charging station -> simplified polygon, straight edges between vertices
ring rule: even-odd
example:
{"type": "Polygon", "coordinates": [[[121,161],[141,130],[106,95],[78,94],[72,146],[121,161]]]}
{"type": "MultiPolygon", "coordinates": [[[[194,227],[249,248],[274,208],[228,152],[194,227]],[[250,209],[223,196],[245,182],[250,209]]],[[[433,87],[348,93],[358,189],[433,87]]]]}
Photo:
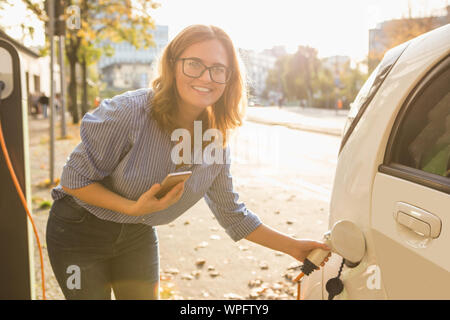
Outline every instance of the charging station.
{"type": "MultiPolygon", "coordinates": [[[[35,286],[33,245],[33,236],[31,224],[27,218],[27,213],[16,189],[4,155],[0,149],[0,300],[18,299],[23,300],[35,299],[35,286]]],[[[19,53],[12,44],[0,38],[0,81],[3,81],[5,86],[0,95],[0,119],[6,146],[18,181],[26,200],[28,208],[31,208],[31,199],[28,133],[28,117],[27,98],[25,88],[25,77],[21,68],[19,53]]]]}

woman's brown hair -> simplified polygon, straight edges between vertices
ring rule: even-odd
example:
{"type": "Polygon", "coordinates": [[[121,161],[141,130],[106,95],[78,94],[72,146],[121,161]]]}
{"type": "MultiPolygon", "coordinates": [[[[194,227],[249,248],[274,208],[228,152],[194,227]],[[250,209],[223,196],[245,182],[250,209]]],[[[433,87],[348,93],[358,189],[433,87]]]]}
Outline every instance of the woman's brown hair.
{"type": "Polygon", "coordinates": [[[221,29],[215,26],[197,25],[192,25],[181,31],[166,47],[163,52],[159,65],[159,76],[152,81],[153,93],[151,112],[152,117],[156,120],[159,126],[170,133],[177,128],[175,117],[177,106],[177,91],[175,83],[175,62],[182,53],[190,46],[196,43],[216,39],[220,41],[224,46],[230,59],[232,72],[230,80],[226,84],[225,90],[220,99],[213,105],[207,108],[200,116],[198,120],[202,121],[203,132],[210,128],[218,129],[222,133],[223,139],[223,147],[227,142],[227,131],[233,129],[242,125],[245,108],[247,105],[247,96],[245,75],[237,53],[233,44],[229,36],[221,29]]]}

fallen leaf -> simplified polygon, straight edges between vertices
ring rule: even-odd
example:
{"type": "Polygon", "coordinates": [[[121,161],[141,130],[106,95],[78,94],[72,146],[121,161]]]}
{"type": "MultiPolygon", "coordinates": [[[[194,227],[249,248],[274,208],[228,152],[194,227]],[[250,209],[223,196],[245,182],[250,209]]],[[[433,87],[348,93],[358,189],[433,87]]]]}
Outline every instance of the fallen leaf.
{"type": "Polygon", "coordinates": [[[279,283],[275,283],[270,287],[274,290],[281,290],[283,289],[283,285],[282,285],[279,283]]]}
{"type": "Polygon", "coordinates": [[[163,281],[168,281],[173,280],[173,276],[169,274],[162,273],[161,275],[160,273],[160,280],[163,281]]]}
{"type": "Polygon", "coordinates": [[[248,299],[256,299],[260,297],[261,296],[257,293],[253,291],[251,291],[248,297],[250,298],[248,299]]]}
{"type": "Polygon", "coordinates": [[[275,254],[277,256],[283,256],[284,254],[282,252],[276,251],[275,254]]]}
{"type": "Polygon", "coordinates": [[[214,271],[210,273],[211,278],[212,277],[216,277],[220,275],[220,273],[216,271],[214,271]]]}
{"type": "Polygon", "coordinates": [[[194,248],[196,250],[200,248],[204,248],[208,246],[208,242],[204,241],[203,241],[194,248]]]}
{"type": "Polygon", "coordinates": [[[269,300],[277,300],[279,299],[279,295],[275,293],[271,290],[269,289],[267,293],[266,294],[265,298],[269,300]]]}
{"type": "Polygon", "coordinates": [[[209,293],[206,291],[202,291],[202,296],[205,298],[209,297],[209,293]]]}
{"type": "Polygon", "coordinates": [[[164,272],[175,275],[179,273],[179,270],[175,268],[171,268],[169,269],[164,272]]]}
{"type": "Polygon", "coordinates": [[[193,280],[194,278],[195,277],[189,274],[183,274],[181,277],[182,280],[193,280]]]}
{"type": "Polygon", "coordinates": [[[295,262],[291,263],[288,267],[287,270],[299,270],[301,268],[302,264],[297,262],[295,262]]]}
{"type": "Polygon", "coordinates": [[[263,284],[263,280],[261,279],[253,279],[255,280],[250,280],[248,284],[248,285],[250,288],[257,287],[261,286],[263,284]]]}
{"type": "Polygon", "coordinates": [[[197,267],[203,267],[203,266],[206,262],[206,260],[202,258],[198,258],[200,259],[197,259],[195,263],[197,267]]]}
{"type": "Polygon", "coordinates": [[[285,272],[287,273],[283,274],[283,277],[289,281],[291,281],[291,283],[295,276],[297,275],[295,275],[291,272],[285,272]]]}
{"type": "Polygon", "coordinates": [[[243,297],[239,295],[232,293],[226,293],[228,294],[224,294],[224,298],[232,300],[243,300],[243,297]]]}

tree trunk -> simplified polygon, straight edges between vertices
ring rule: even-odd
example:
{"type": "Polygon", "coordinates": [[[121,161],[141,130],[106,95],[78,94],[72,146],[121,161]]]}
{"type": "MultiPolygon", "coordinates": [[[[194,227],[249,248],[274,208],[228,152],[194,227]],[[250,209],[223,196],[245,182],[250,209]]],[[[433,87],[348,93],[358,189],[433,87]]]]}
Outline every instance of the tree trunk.
{"type": "Polygon", "coordinates": [[[87,81],[88,77],[87,70],[87,66],[86,59],[84,58],[81,63],[82,77],[82,92],[81,117],[82,117],[89,111],[90,107],[88,103],[88,86],[87,81]]]}
{"type": "Polygon", "coordinates": [[[69,91],[69,110],[72,116],[73,124],[77,124],[79,122],[79,118],[77,100],[77,91],[76,70],[76,61],[75,61],[69,57],[70,73],[70,79],[68,91],[69,91]]]}
{"type": "Polygon", "coordinates": [[[69,62],[70,70],[70,80],[68,88],[69,94],[69,112],[71,113],[72,117],[73,124],[77,124],[79,122],[79,118],[77,92],[77,86],[76,65],[78,61],[77,53],[81,42],[81,38],[69,33],[68,36],[68,42],[66,42],[66,55],[69,62]]]}

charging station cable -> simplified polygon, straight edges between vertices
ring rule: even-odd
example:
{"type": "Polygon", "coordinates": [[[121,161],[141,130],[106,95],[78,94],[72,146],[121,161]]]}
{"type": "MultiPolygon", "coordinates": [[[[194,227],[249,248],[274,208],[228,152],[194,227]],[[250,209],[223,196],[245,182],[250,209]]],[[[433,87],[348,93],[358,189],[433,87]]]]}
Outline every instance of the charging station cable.
{"type": "MultiPolygon", "coordinates": [[[[29,210],[27,204],[24,194],[21,188],[14,170],[8,152],[3,134],[3,131],[0,117],[0,140],[1,148],[3,152],[6,163],[15,187],[23,206],[32,225],[37,242],[37,245],[39,250],[41,269],[41,274],[42,292],[43,300],[46,300],[45,284],[44,267],[42,249],[36,226],[29,210]]],[[[2,93],[5,88],[5,83],[2,81],[0,81],[0,106],[1,104],[1,97],[2,93]]]]}
{"type": "Polygon", "coordinates": [[[317,248],[310,253],[305,260],[301,268],[301,273],[292,281],[297,283],[297,300],[301,300],[301,280],[305,275],[309,276],[314,270],[320,269],[320,266],[324,266],[324,263],[328,261],[328,257],[330,256],[330,251],[317,248]]]}

